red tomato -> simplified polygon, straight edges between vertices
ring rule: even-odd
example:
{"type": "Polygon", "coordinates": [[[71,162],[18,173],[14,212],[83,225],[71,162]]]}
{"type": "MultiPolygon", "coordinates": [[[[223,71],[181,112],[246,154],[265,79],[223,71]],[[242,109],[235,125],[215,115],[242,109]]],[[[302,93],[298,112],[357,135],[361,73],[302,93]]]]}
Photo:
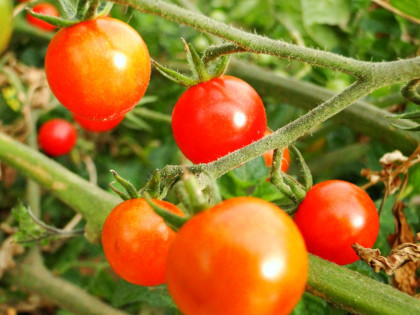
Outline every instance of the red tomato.
{"type": "Polygon", "coordinates": [[[89,119],[98,120],[112,119],[120,116],[132,109],[139,101],[146,91],[150,76],[150,58],[146,45],[138,33],[126,23],[112,18],[103,17],[83,22],[67,28],[62,28],[54,37],[49,44],[46,55],[45,68],[48,82],[53,93],[62,104],[72,112],[89,119]]]}
{"type": "MultiPolygon", "coordinates": [[[[102,243],[105,255],[111,267],[120,277],[129,282],[137,285],[148,286],[153,286],[165,283],[165,266],[168,249],[170,245],[175,237],[176,233],[164,223],[163,219],[153,211],[144,198],[126,200],[114,208],[105,221],[102,232],[102,243]]],[[[159,200],[153,200],[156,204],[178,215],[183,215],[182,211],[171,203],[159,200]]]]}
{"type": "Polygon", "coordinates": [[[172,116],[172,129],[175,140],[183,154],[194,163],[208,163],[226,155],[263,137],[266,127],[266,118],[264,106],[261,99],[255,90],[247,83],[237,78],[230,76],[222,76],[189,88],[180,98],[174,108],[172,116]]]}
{"type": "Polygon", "coordinates": [[[77,140],[77,133],[75,129],[72,124],[65,120],[59,118],[50,120],[41,126],[38,135],[38,143],[41,149],[46,153],[51,156],[58,156],[66,154],[70,152],[75,145],[77,140]]]}
{"type": "MultiPolygon", "coordinates": [[[[32,10],[37,13],[52,16],[59,17],[59,12],[55,6],[49,3],[40,3],[31,8],[33,9],[32,10]]],[[[48,31],[54,31],[56,28],[56,26],[35,17],[28,13],[27,12],[26,18],[28,23],[41,29],[48,31]]]]}
{"type": "MultiPolygon", "coordinates": [[[[290,153],[287,147],[283,150],[283,154],[281,166],[281,171],[283,172],[287,172],[289,168],[291,157],[290,158],[290,153]]],[[[267,167],[271,167],[272,163],[274,150],[272,150],[264,153],[263,156],[267,167]]],[[[266,136],[272,133],[269,129],[265,132],[265,136],[266,136]]]]}
{"type": "Polygon", "coordinates": [[[355,253],[351,246],[356,243],[366,247],[372,247],[376,240],[379,229],[379,218],[375,205],[366,192],[357,186],[348,182],[337,180],[329,180],[315,185],[311,188],[295,214],[294,219],[300,230],[305,240],[309,252],[320,257],[340,265],[344,265],[357,261],[359,258],[355,253]]]}
{"type": "Polygon", "coordinates": [[[238,197],[223,202],[193,217],[181,227],[169,251],[166,270],[167,285],[169,292],[182,313],[188,315],[241,314],[252,315],[287,314],[291,312],[304,291],[307,277],[308,259],[303,239],[292,219],[278,207],[266,201],[251,197],[238,197]]]}
{"type": "Polygon", "coordinates": [[[76,114],[73,114],[73,117],[76,122],[84,129],[93,132],[103,132],[108,131],[114,128],[124,119],[124,115],[122,115],[118,117],[113,119],[103,120],[94,120],[88,119],[76,114]]]}

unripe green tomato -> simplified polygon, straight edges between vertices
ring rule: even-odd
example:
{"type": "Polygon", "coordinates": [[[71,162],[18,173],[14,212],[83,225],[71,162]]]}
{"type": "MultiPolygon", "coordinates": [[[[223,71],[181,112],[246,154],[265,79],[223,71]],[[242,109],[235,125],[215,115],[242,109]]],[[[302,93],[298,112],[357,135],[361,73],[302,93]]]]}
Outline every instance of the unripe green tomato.
{"type": "Polygon", "coordinates": [[[11,0],[0,0],[0,53],[2,53],[5,49],[9,41],[12,31],[12,4],[11,0]]]}

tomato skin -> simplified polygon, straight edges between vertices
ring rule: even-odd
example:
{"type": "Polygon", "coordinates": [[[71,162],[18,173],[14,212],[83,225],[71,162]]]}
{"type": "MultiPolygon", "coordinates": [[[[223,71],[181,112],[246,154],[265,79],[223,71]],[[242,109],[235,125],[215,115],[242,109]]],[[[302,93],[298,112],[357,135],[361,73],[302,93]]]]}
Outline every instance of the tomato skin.
{"type": "MultiPolygon", "coordinates": [[[[176,234],[173,230],[166,225],[161,217],[156,214],[143,197],[125,201],[115,207],[108,216],[104,224],[102,232],[102,243],[105,255],[111,267],[120,277],[129,282],[137,285],[148,286],[153,286],[165,283],[165,266],[168,249],[176,234]]],[[[183,215],[182,211],[174,205],[168,202],[160,200],[153,200],[156,204],[170,211],[179,215],[183,215]]]]}
{"type": "Polygon", "coordinates": [[[72,112],[89,119],[96,120],[113,119],[126,113],[136,105],[144,94],[149,83],[151,67],[149,54],[146,45],[138,33],[126,23],[112,18],[101,17],[93,20],[82,22],[70,27],[60,29],[51,41],[47,50],[45,62],[45,68],[48,82],[53,93],[62,104],[72,112]]]}
{"type": "Polygon", "coordinates": [[[120,122],[124,119],[124,115],[119,116],[115,118],[107,120],[93,120],[85,118],[82,116],[75,114],[73,114],[73,119],[84,129],[91,132],[105,132],[113,129],[120,124],[120,122]]]}
{"type": "Polygon", "coordinates": [[[12,1],[8,0],[0,0],[0,53],[2,53],[5,49],[6,48],[11,36],[13,26],[12,25],[12,1]]]}
{"type": "Polygon", "coordinates": [[[366,192],[357,186],[348,182],[337,180],[329,180],[314,185],[309,191],[294,216],[294,220],[302,234],[309,252],[322,258],[340,265],[352,263],[360,259],[355,253],[351,246],[356,243],[366,247],[372,247],[376,240],[379,230],[379,218],[375,205],[366,192]]]}
{"type": "Polygon", "coordinates": [[[308,265],[308,258],[303,239],[291,218],[278,207],[266,201],[251,197],[237,197],[223,202],[195,216],[182,226],[169,251],[166,272],[167,286],[170,294],[181,311],[186,315],[241,314],[253,315],[268,314],[288,314],[299,300],[305,288],[308,265]]]}
{"type": "Polygon", "coordinates": [[[183,154],[194,163],[209,163],[257,140],[263,137],[266,127],[266,120],[265,109],[261,99],[257,93],[249,84],[242,80],[231,76],[222,76],[189,88],[179,99],[174,108],[172,116],[172,129],[175,140],[183,154]]]}
{"type": "MultiPolygon", "coordinates": [[[[59,17],[59,12],[57,8],[53,5],[49,3],[41,3],[32,7],[32,10],[37,13],[52,16],[59,17]]],[[[56,28],[56,26],[35,17],[28,13],[27,12],[26,18],[28,23],[34,26],[44,30],[47,31],[54,31],[56,28]]]]}
{"type": "Polygon", "coordinates": [[[41,127],[38,134],[38,143],[41,149],[46,153],[51,156],[59,156],[64,155],[68,153],[72,150],[76,143],[77,139],[77,133],[73,125],[67,121],[63,119],[57,118],[48,121],[44,124],[41,127]]]}

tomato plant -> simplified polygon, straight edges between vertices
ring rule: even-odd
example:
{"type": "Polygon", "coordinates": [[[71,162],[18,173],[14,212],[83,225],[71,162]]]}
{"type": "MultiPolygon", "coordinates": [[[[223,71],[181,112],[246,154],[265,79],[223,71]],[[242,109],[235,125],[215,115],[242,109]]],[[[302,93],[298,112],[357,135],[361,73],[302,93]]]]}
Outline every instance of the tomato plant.
{"type": "Polygon", "coordinates": [[[329,180],[314,185],[309,191],[295,214],[294,219],[302,234],[309,252],[322,258],[336,263],[340,265],[348,264],[357,261],[359,258],[351,247],[355,242],[365,247],[372,247],[376,240],[379,229],[379,218],[375,205],[366,192],[357,186],[348,182],[337,180],[329,180]]]}
{"type": "Polygon", "coordinates": [[[12,33],[12,4],[10,0],[0,0],[0,53],[3,52],[7,45],[9,41],[11,33],[12,33]]]}
{"type": "MultiPolygon", "coordinates": [[[[129,282],[137,285],[148,286],[153,286],[161,284],[165,282],[165,266],[168,249],[176,234],[173,230],[166,225],[161,217],[157,215],[144,198],[138,198],[125,201],[114,208],[105,221],[102,232],[102,243],[105,255],[111,267],[120,277],[129,282]]],[[[158,205],[176,214],[181,215],[183,214],[181,210],[171,203],[159,200],[152,200],[158,205]]]]}
{"type": "Polygon", "coordinates": [[[70,152],[76,143],[77,139],[77,133],[75,129],[72,124],[65,120],[57,118],[50,120],[41,126],[38,135],[38,143],[41,149],[46,153],[51,156],[58,156],[66,154],[70,152]]]}
{"type": "Polygon", "coordinates": [[[124,115],[119,116],[115,118],[106,120],[93,120],[85,118],[82,116],[73,113],[73,117],[76,122],[84,129],[93,132],[103,132],[108,131],[114,128],[124,119],[124,115]]]}
{"type": "MultiPolygon", "coordinates": [[[[282,159],[281,168],[280,166],[282,172],[286,172],[288,171],[291,159],[290,153],[287,147],[283,150],[283,155],[282,159]]],[[[265,163],[267,167],[271,167],[272,163],[274,150],[272,150],[264,153],[263,158],[264,156],[265,163]]],[[[265,136],[266,136],[272,133],[271,131],[266,131],[265,136]]]]}
{"type": "Polygon", "coordinates": [[[237,197],[218,204],[206,211],[199,213],[181,227],[169,251],[166,271],[167,287],[175,302],[183,313],[187,314],[288,314],[299,300],[305,288],[307,274],[308,258],[303,239],[291,218],[278,207],[266,201],[251,197],[237,197]]]}
{"type": "MultiPolygon", "coordinates": [[[[37,13],[52,16],[58,17],[59,16],[59,12],[58,10],[53,4],[49,3],[41,3],[32,7],[32,10],[37,13]]],[[[56,26],[35,17],[28,13],[27,12],[26,18],[28,23],[34,26],[44,30],[47,31],[54,31],[56,28],[56,26]]]]}
{"type": "Polygon", "coordinates": [[[149,55],[146,45],[138,33],[127,24],[119,20],[111,18],[99,18],[87,21],[59,30],[51,41],[47,50],[45,62],[45,68],[48,82],[53,93],[62,104],[72,112],[89,119],[98,120],[112,119],[122,115],[134,107],[145,93],[149,82],[151,68],[149,55]]]}
{"type": "Polygon", "coordinates": [[[248,84],[242,80],[231,76],[222,76],[189,88],[179,99],[174,108],[172,116],[172,125],[173,135],[178,146],[184,155],[194,163],[206,163],[211,162],[230,153],[263,137],[266,127],[266,118],[264,106],[261,99],[255,90],[248,84]]]}

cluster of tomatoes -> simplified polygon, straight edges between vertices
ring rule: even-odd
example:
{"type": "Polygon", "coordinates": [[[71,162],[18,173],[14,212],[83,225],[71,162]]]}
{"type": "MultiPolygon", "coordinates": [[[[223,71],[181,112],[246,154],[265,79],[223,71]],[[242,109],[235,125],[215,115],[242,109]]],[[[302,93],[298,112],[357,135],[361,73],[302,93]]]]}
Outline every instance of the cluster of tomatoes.
{"type": "MultiPolygon", "coordinates": [[[[342,265],[359,259],[350,246],[356,242],[369,248],[375,242],[380,226],[375,206],[367,194],[355,185],[341,181],[333,180],[317,184],[310,189],[295,214],[293,219],[273,203],[251,197],[238,197],[224,201],[193,216],[176,232],[168,226],[143,197],[124,201],[112,210],[103,225],[102,242],[107,260],[114,271],[122,278],[136,285],[153,286],[165,283],[177,306],[186,314],[288,314],[299,300],[305,288],[308,270],[308,252],[342,265]]],[[[110,18],[97,18],[59,30],[48,47],[45,63],[47,79],[54,94],[61,103],[73,113],[75,119],[87,128],[100,124],[115,126],[139,101],[145,92],[150,78],[150,58],[145,44],[136,31],[122,21],[110,18]]],[[[237,78],[225,75],[190,87],[178,100],[173,110],[172,127],[174,138],[183,154],[194,163],[210,163],[267,135],[267,126],[264,106],[257,92],[245,82],[237,78]]],[[[46,153],[58,155],[67,153],[60,145],[67,148],[74,145],[77,135],[72,126],[62,127],[63,121],[55,119],[40,128],[39,141],[42,148],[51,147],[55,150],[46,153]],[[52,140],[48,137],[54,128],[61,128],[61,137],[52,140]]],[[[163,200],[152,200],[155,204],[176,215],[185,216],[177,206],[163,200]]],[[[284,149],[281,170],[286,173],[290,160],[289,151],[284,149]]],[[[271,163],[272,151],[264,155],[268,167],[271,163]]]]}

